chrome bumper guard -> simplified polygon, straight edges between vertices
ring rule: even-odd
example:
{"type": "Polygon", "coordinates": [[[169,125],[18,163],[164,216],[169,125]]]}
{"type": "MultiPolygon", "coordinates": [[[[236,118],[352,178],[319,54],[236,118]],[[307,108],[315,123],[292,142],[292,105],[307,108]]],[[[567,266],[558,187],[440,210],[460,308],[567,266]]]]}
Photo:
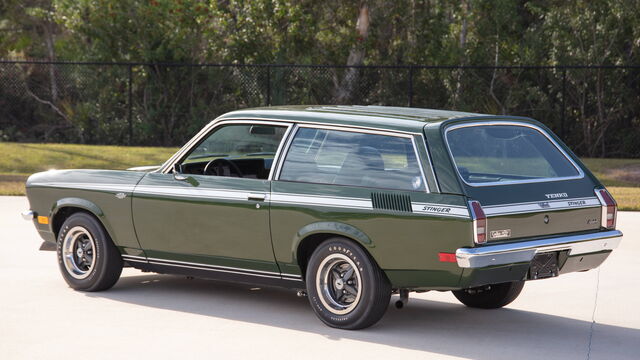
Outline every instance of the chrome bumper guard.
{"type": "Polygon", "coordinates": [[[33,220],[35,217],[35,213],[31,210],[26,210],[28,211],[23,211],[21,214],[23,218],[23,219],[28,220],[33,220]]]}
{"type": "Polygon", "coordinates": [[[533,240],[507,244],[491,245],[487,245],[475,248],[461,248],[456,250],[456,257],[459,268],[482,268],[491,266],[512,264],[517,263],[530,262],[537,253],[568,250],[570,256],[582,254],[594,253],[602,251],[611,250],[618,246],[623,236],[622,232],[615,230],[588,234],[564,236],[538,240],[533,240]]]}

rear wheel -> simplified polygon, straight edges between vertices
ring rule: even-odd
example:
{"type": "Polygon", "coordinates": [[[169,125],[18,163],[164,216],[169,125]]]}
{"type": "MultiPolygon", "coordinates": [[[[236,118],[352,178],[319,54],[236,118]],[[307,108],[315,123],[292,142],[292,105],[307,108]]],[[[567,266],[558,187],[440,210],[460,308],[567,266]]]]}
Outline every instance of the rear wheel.
{"type": "Polygon", "coordinates": [[[326,324],[332,327],[344,329],[360,329],[368,327],[376,323],[384,314],[388,306],[391,294],[391,287],[385,275],[367,253],[353,242],[343,238],[333,238],[325,241],[314,251],[310,258],[306,274],[307,293],[312,307],[317,316],[326,324]]]}
{"type": "Polygon", "coordinates": [[[64,222],[58,235],[57,248],[59,266],[63,277],[71,288],[84,291],[101,291],[112,287],[120,277],[123,265],[121,255],[100,223],[92,216],[86,213],[75,213],[64,222]]]}
{"type": "Polygon", "coordinates": [[[487,285],[478,287],[454,291],[452,291],[453,294],[460,302],[469,307],[489,309],[500,308],[507,305],[515,300],[521,292],[524,285],[524,281],[514,281],[516,282],[511,282],[487,285]]]}

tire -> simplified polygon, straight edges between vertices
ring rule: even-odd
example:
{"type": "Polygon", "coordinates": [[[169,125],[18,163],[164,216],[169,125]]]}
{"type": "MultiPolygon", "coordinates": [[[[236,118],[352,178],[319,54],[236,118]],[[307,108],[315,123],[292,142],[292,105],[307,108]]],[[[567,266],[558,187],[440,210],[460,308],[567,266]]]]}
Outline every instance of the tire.
{"type": "Polygon", "coordinates": [[[368,253],[357,245],[345,238],[336,237],[327,240],[320,244],[310,257],[306,273],[307,294],[312,308],[320,320],[331,327],[352,330],[366,328],[378,322],[384,314],[389,304],[391,293],[391,287],[389,281],[368,253]]]}
{"type": "Polygon", "coordinates": [[[490,309],[500,308],[509,304],[515,300],[521,292],[524,286],[525,281],[514,281],[516,282],[511,282],[487,285],[479,287],[454,291],[452,291],[453,294],[460,302],[469,307],[477,308],[490,309]]]}
{"type": "Polygon", "coordinates": [[[91,292],[105,290],[111,288],[118,280],[121,274],[123,266],[123,261],[120,254],[102,225],[91,214],[79,212],[70,216],[63,224],[59,233],[57,243],[57,254],[60,272],[67,283],[72,289],[91,292]]]}

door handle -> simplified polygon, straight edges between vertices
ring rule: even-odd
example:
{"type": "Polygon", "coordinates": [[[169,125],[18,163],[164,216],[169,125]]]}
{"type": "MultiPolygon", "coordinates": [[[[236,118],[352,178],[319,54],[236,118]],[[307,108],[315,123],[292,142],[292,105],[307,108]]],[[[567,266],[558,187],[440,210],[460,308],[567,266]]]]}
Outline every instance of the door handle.
{"type": "Polygon", "coordinates": [[[253,201],[265,201],[266,197],[266,194],[249,194],[247,197],[248,200],[253,201]]]}

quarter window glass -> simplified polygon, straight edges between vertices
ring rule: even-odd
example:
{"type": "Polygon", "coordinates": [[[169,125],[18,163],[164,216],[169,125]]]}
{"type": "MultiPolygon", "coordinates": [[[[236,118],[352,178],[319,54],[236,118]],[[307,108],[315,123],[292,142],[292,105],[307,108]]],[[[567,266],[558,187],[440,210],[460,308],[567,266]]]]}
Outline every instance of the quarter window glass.
{"type": "Polygon", "coordinates": [[[578,176],[579,172],[559,149],[544,135],[538,130],[524,126],[508,125],[483,125],[458,128],[447,132],[447,141],[456,165],[461,176],[468,184],[473,184],[527,181],[538,179],[561,178],[578,176]]]}
{"type": "Polygon", "coordinates": [[[239,124],[237,125],[227,125],[217,128],[200,143],[181,163],[180,170],[183,173],[205,175],[266,179],[272,166],[274,156],[286,130],[285,126],[239,124]]]}
{"type": "Polygon", "coordinates": [[[321,129],[300,128],[296,134],[283,164],[280,180],[328,184],[374,187],[404,190],[424,191],[425,188],[411,139],[400,137],[321,129]]]}

